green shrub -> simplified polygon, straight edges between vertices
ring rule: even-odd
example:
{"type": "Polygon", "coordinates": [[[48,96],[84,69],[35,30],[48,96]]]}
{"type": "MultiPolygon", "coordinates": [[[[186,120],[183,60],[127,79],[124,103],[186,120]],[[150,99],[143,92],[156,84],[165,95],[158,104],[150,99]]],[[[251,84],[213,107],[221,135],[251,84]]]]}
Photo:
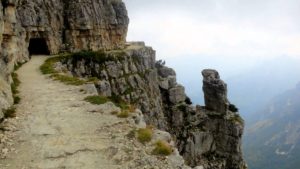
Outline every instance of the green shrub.
{"type": "Polygon", "coordinates": [[[107,97],[99,96],[89,96],[84,99],[84,100],[93,104],[100,105],[100,104],[104,104],[109,101],[110,101],[107,97]]]}
{"type": "Polygon", "coordinates": [[[167,142],[163,141],[159,140],[161,141],[157,141],[155,145],[155,149],[151,152],[155,155],[160,155],[167,156],[171,154],[172,152],[172,148],[167,142]]]}
{"type": "Polygon", "coordinates": [[[233,112],[238,112],[239,111],[237,107],[233,104],[230,104],[229,106],[229,110],[233,112]]]}
{"type": "Polygon", "coordinates": [[[190,98],[188,97],[186,97],[185,102],[186,104],[191,105],[193,104],[190,98]]]}
{"type": "Polygon", "coordinates": [[[137,132],[137,139],[142,143],[150,142],[153,136],[153,130],[150,128],[142,128],[144,129],[139,129],[137,132]]]}
{"type": "Polygon", "coordinates": [[[178,104],[177,109],[178,109],[183,112],[186,112],[187,110],[187,106],[183,104],[179,105],[178,104]]]}

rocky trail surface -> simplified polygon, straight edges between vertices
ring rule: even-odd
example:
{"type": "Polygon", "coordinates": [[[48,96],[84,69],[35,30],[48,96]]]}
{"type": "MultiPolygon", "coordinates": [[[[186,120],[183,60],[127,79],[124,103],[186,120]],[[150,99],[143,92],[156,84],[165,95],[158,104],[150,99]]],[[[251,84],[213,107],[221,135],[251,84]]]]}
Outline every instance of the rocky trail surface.
{"type": "Polygon", "coordinates": [[[84,86],[72,86],[63,84],[41,74],[39,68],[41,64],[45,61],[46,57],[42,56],[35,56],[17,71],[21,82],[20,89],[21,102],[17,107],[17,118],[4,122],[8,127],[5,138],[2,134],[0,145],[5,145],[1,149],[0,169],[92,169],[137,168],[184,168],[182,159],[175,153],[168,157],[163,157],[151,155],[153,148],[154,141],[166,135],[164,132],[156,132],[152,142],[147,145],[140,144],[135,138],[128,137],[128,133],[136,127],[132,117],[125,119],[119,118],[112,114],[113,111],[121,111],[111,102],[101,105],[93,105],[87,102],[83,101],[86,96],[91,95],[83,90],[84,86]]]}

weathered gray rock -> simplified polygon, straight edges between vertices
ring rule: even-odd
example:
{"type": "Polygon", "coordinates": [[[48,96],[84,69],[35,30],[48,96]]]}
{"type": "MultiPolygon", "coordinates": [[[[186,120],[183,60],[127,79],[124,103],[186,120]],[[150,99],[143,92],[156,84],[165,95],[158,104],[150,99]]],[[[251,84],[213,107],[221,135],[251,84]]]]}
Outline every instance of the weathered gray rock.
{"type": "Polygon", "coordinates": [[[169,68],[164,66],[159,68],[158,67],[158,72],[159,76],[163,77],[164,78],[168,77],[169,76],[176,76],[176,75],[175,71],[171,68],[169,68]]]}
{"type": "Polygon", "coordinates": [[[108,96],[108,97],[112,95],[111,87],[109,82],[104,80],[100,81],[99,81],[95,84],[99,94],[104,96],[108,96]]]}
{"type": "Polygon", "coordinates": [[[168,90],[169,88],[169,83],[168,79],[164,78],[162,79],[160,79],[159,82],[159,87],[165,90],[168,90]]]}
{"type": "Polygon", "coordinates": [[[170,89],[169,92],[169,99],[171,103],[176,104],[180,103],[181,102],[185,101],[186,98],[185,91],[184,87],[180,85],[178,85],[175,87],[170,89]]]}
{"type": "Polygon", "coordinates": [[[94,95],[98,95],[98,92],[95,86],[95,84],[91,83],[89,84],[87,84],[83,85],[83,90],[87,93],[85,94],[94,95]]]}
{"type": "Polygon", "coordinates": [[[215,70],[207,69],[202,71],[203,79],[203,89],[205,101],[205,105],[207,109],[212,110],[213,110],[222,114],[225,114],[228,108],[229,104],[229,102],[227,98],[227,85],[220,78],[219,73],[215,70]]]}
{"type": "Polygon", "coordinates": [[[136,124],[138,128],[146,128],[147,125],[144,119],[144,116],[142,112],[138,109],[134,112],[133,116],[135,123],[136,124]]]}
{"type": "Polygon", "coordinates": [[[176,86],[177,85],[176,76],[169,76],[168,75],[167,80],[168,78],[169,88],[172,88],[176,86]]]}

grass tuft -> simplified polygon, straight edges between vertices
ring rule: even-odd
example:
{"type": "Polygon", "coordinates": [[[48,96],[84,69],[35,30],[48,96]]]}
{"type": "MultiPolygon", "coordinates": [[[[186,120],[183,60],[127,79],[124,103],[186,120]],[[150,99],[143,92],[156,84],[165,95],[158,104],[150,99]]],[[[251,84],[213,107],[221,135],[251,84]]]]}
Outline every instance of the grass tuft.
{"type": "Polygon", "coordinates": [[[151,141],[153,136],[153,130],[150,128],[141,128],[143,129],[139,129],[137,132],[137,139],[142,143],[146,143],[151,141]]]}
{"type": "Polygon", "coordinates": [[[3,111],[4,115],[4,118],[12,118],[16,117],[16,108],[14,106],[10,107],[10,108],[3,111]]]}
{"type": "Polygon", "coordinates": [[[244,124],[244,120],[242,119],[240,115],[237,114],[233,116],[230,120],[234,122],[236,122],[240,124],[244,124]]]}
{"type": "Polygon", "coordinates": [[[84,99],[84,100],[93,104],[100,105],[100,104],[104,104],[109,101],[110,101],[107,97],[99,96],[89,96],[84,99]]]}
{"type": "Polygon", "coordinates": [[[64,75],[58,74],[52,74],[51,76],[53,79],[61,82],[68,85],[75,85],[77,86],[82,85],[86,83],[85,81],[78,78],[64,75]]]}
{"type": "Polygon", "coordinates": [[[67,59],[68,58],[75,54],[70,54],[72,55],[63,55],[47,59],[44,63],[40,68],[40,69],[42,73],[47,75],[51,74],[50,78],[51,77],[55,80],[57,80],[65,84],[70,85],[75,85],[77,86],[93,82],[93,83],[98,81],[99,80],[95,77],[92,77],[86,80],[83,80],[77,77],[69,76],[63,74],[59,74],[59,72],[54,69],[54,64],[58,62],[62,62],[62,61],[67,59]]]}
{"type": "Polygon", "coordinates": [[[118,111],[113,111],[112,110],[111,115],[117,115],[118,113],[118,111]]]}
{"type": "Polygon", "coordinates": [[[54,64],[61,61],[67,57],[68,56],[63,55],[61,56],[53,57],[46,60],[42,66],[41,65],[40,69],[43,74],[51,74],[58,73],[54,68],[54,64]]]}
{"type": "Polygon", "coordinates": [[[110,100],[123,110],[128,110],[130,107],[128,103],[124,101],[121,97],[116,95],[111,95],[113,96],[109,97],[110,100]]]}
{"type": "Polygon", "coordinates": [[[13,96],[14,100],[14,104],[19,104],[21,100],[21,98],[20,97],[16,95],[17,96],[13,96]]]}
{"type": "Polygon", "coordinates": [[[19,92],[17,88],[18,88],[21,82],[20,81],[18,78],[18,75],[14,72],[11,74],[12,78],[13,82],[12,81],[11,87],[12,93],[15,95],[19,93],[19,92]]]}
{"type": "Polygon", "coordinates": [[[173,150],[172,149],[172,148],[167,142],[159,140],[160,141],[157,141],[155,145],[155,149],[152,152],[152,154],[157,155],[167,156],[171,154],[173,150]]]}
{"type": "Polygon", "coordinates": [[[117,114],[117,117],[122,118],[128,118],[129,116],[129,111],[127,110],[122,110],[121,112],[117,114]]]}
{"type": "Polygon", "coordinates": [[[11,84],[11,90],[13,95],[14,103],[15,104],[19,104],[21,99],[18,95],[19,93],[18,87],[19,87],[21,82],[20,81],[18,77],[18,73],[17,75],[14,71],[11,75],[12,77],[13,82],[11,84]]]}

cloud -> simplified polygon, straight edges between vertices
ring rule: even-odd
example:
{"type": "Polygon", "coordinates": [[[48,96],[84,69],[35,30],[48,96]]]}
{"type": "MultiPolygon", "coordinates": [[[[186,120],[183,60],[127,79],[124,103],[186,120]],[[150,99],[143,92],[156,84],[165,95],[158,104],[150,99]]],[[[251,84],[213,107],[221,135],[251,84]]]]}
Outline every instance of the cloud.
{"type": "Polygon", "coordinates": [[[154,47],[162,58],[190,55],[201,55],[225,57],[249,57],[253,58],[266,57],[275,57],[281,55],[285,55],[299,57],[300,53],[300,26],[298,16],[300,16],[300,2],[293,0],[266,0],[262,2],[261,0],[201,0],[197,1],[193,0],[182,1],[170,0],[154,0],[150,1],[146,0],[124,0],[128,8],[131,22],[129,27],[128,40],[143,40],[149,45],[154,47]]]}

